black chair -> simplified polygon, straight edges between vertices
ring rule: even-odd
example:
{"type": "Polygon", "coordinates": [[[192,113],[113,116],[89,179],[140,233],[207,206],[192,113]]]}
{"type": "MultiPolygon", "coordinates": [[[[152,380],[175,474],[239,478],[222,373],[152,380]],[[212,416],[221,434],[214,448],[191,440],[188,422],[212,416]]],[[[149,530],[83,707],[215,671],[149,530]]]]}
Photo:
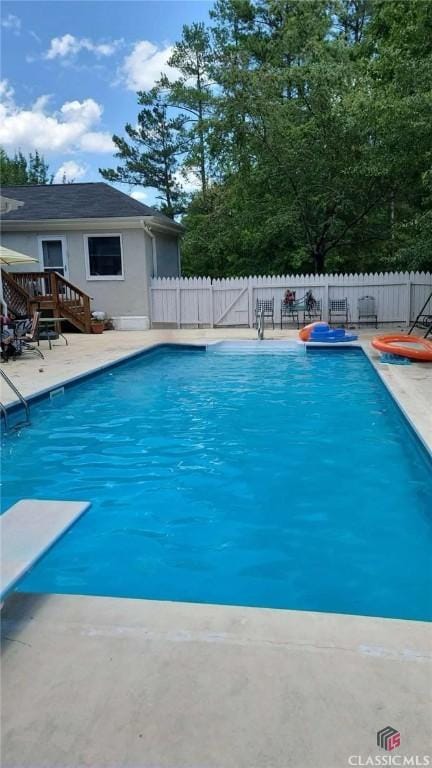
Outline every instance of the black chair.
{"type": "Polygon", "coordinates": [[[307,317],[310,322],[319,320],[320,322],[322,319],[322,301],[323,300],[319,299],[314,300],[314,304],[305,310],[305,320],[307,315],[307,317]]]}
{"type": "Polygon", "coordinates": [[[274,297],[270,300],[256,299],[255,316],[255,322],[258,327],[258,316],[263,315],[264,323],[266,318],[271,319],[273,330],[274,328],[274,297]]]}
{"type": "Polygon", "coordinates": [[[330,299],[329,304],[329,323],[331,324],[335,318],[343,317],[346,324],[348,324],[349,312],[348,298],[344,298],[342,299],[330,299]]]}
{"type": "Polygon", "coordinates": [[[291,319],[291,321],[296,323],[298,328],[300,327],[299,312],[298,305],[295,301],[289,302],[283,300],[281,301],[280,318],[280,327],[282,330],[284,319],[288,318],[288,323],[291,319]]]}
{"type": "Polygon", "coordinates": [[[376,302],[374,297],[370,296],[363,296],[358,301],[358,323],[364,322],[366,323],[370,321],[374,323],[377,329],[377,319],[376,302]]]}

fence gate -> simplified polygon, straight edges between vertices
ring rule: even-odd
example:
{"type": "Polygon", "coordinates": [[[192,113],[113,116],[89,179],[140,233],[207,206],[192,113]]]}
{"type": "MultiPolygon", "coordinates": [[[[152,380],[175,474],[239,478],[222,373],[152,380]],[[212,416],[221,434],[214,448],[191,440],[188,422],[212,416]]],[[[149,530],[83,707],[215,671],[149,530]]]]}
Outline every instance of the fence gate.
{"type": "Polygon", "coordinates": [[[249,305],[250,293],[247,281],[243,279],[238,281],[228,280],[226,281],[222,280],[213,285],[213,325],[217,327],[238,326],[249,326],[249,321],[250,309],[249,305]],[[238,285],[232,284],[238,282],[238,285]]]}

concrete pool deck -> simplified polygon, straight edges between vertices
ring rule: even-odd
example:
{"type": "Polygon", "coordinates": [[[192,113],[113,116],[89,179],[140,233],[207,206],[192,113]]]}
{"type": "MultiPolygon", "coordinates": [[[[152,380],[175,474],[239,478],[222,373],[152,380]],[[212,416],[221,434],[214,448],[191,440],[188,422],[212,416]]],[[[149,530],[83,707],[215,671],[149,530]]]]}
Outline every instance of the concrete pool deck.
{"type": "MultiPolygon", "coordinates": [[[[331,614],[62,595],[12,595],[2,610],[2,768],[82,768],[289,768],[332,768],[361,764],[371,755],[423,756],[430,753],[431,691],[432,687],[430,626],[424,623],[331,614]],[[389,725],[401,732],[401,747],[390,754],[376,747],[376,732],[389,725]]],[[[238,329],[108,332],[100,336],[69,335],[70,347],[56,346],[45,354],[45,361],[30,357],[5,365],[5,370],[25,396],[159,342],[198,342],[202,340],[256,338],[256,331],[238,329]]],[[[425,441],[432,448],[432,363],[407,366],[376,366],[425,441]]],[[[374,364],[379,358],[370,349],[368,341],[377,332],[367,330],[359,335],[374,364]]],[[[296,332],[267,331],[266,338],[296,338],[296,332]]]]}

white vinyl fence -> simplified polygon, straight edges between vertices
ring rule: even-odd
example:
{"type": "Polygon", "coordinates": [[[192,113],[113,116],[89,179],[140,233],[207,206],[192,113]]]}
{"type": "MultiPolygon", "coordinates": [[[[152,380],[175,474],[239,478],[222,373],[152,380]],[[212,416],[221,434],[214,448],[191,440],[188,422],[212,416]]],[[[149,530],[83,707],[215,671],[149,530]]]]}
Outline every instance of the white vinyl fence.
{"type": "Polygon", "coordinates": [[[331,299],[348,298],[350,322],[358,322],[358,299],[364,296],[371,296],[375,298],[379,323],[408,323],[415,318],[432,290],[432,273],[398,273],[334,275],[304,275],[234,278],[213,280],[209,278],[153,278],[151,282],[151,314],[153,326],[166,325],[178,327],[212,327],[245,326],[254,327],[256,299],[275,299],[275,325],[280,323],[280,305],[288,288],[296,291],[296,299],[301,299],[308,289],[312,290],[314,298],[322,302],[323,321],[328,319],[328,306],[331,299]]]}

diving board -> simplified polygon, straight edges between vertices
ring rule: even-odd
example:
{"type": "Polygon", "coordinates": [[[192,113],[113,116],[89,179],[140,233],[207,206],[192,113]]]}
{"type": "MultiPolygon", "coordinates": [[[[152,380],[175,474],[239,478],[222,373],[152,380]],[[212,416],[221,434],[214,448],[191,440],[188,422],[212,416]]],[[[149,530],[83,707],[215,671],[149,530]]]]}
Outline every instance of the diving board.
{"type": "Polygon", "coordinates": [[[90,507],[90,502],[76,501],[30,500],[25,499],[19,501],[7,510],[0,518],[1,563],[0,572],[0,594],[1,600],[10,591],[17,582],[48,550],[84,513],[90,507]]]}

